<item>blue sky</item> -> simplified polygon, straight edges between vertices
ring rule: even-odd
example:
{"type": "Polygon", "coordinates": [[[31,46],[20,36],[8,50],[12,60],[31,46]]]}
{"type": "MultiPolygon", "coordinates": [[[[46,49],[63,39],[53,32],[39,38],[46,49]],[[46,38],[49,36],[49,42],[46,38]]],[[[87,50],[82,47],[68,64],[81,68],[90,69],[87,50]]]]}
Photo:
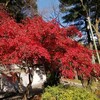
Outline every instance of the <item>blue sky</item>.
{"type": "Polygon", "coordinates": [[[45,9],[53,7],[51,6],[53,5],[58,5],[59,4],[58,0],[37,0],[38,8],[40,10],[45,8],[45,9]]]}
{"type": "Polygon", "coordinates": [[[48,21],[54,19],[52,18],[56,18],[55,13],[53,9],[54,6],[56,13],[57,15],[59,13],[59,17],[58,20],[59,18],[59,23],[64,25],[65,26],[67,25],[61,22],[63,22],[62,17],[62,13],[60,13],[59,12],[59,0],[37,0],[38,10],[39,14],[42,16],[44,20],[48,21]]]}
{"type": "Polygon", "coordinates": [[[59,9],[59,1],[57,0],[37,0],[38,10],[40,14],[40,16],[41,14],[43,18],[48,19],[50,20],[50,16],[54,16],[53,13],[54,13],[53,8],[53,7],[56,8],[56,11],[60,10],[59,9]]]}
{"type": "MultiPolygon", "coordinates": [[[[59,0],[37,0],[38,10],[40,14],[40,16],[41,14],[45,21],[46,19],[47,21],[53,19],[51,18],[55,18],[55,14],[52,7],[56,8],[56,12],[59,13],[59,0]]],[[[63,22],[63,21],[61,17],[62,17],[62,13],[60,13],[59,16],[60,23],[64,25],[65,26],[66,26],[66,22],[65,24],[61,22],[63,22]]]]}

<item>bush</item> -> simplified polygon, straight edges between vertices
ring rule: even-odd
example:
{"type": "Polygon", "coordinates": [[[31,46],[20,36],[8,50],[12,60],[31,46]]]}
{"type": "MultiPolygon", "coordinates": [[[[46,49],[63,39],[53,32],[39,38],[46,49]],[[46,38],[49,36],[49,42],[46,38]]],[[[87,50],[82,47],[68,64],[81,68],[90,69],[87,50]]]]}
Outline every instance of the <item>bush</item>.
{"type": "Polygon", "coordinates": [[[82,88],[70,87],[67,88],[63,86],[58,85],[60,86],[54,86],[52,87],[48,86],[45,90],[45,91],[42,96],[42,100],[98,100],[95,95],[85,89],[82,88]]]}

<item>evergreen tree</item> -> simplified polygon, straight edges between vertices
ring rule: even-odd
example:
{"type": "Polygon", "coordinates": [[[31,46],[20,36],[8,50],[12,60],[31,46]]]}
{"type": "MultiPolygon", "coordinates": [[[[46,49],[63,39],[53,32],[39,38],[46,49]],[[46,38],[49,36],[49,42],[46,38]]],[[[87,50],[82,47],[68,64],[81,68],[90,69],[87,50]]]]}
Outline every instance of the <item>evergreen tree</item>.
{"type": "MultiPolygon", "coordinates": [[[[67,13],[63,16],[64,22],[68,23],[68,22],[76,21],[76,19],[78,23],[76,25],[76,22],[75,22],[76,26],[79,26],[79,28],[82,32],[83,34],[83,31],[87,33],[88,43],[93,42],[93,46],[92,48],[90,47],[92,49],[94,47],[96,51],[97,58],[100,65],[100,59],[98,51],[97,44],[95,44],[99,42],[100,44],[100,34],[99,30],[100,18],[100,14],[99,10],[100,8],[100,4],[99,0],[94,1],[96,0],[58,0],[61,2],[60,7],[61,11],[65,13],[65,12],[67,13]],[[84,27],[81,27],[80,23],[78,22],[80,22],[80,18],[83,18],[84,22],[84,27]],[[91,39],[90,37],[91,35],[91,39]]],[[[99,44],[98,45],[99,47],[99,44]]]]}
{"type": "Polygon", "coordinates": [[[76,25],[79,29],[80,30],[83,32],[87,32],[88,39],[88,43],[90,41],[89,32],[88,28],[86,27],[88,26],[87,19],[88,15],[90,17],[93,25],[97,23],[94,21],[100,17],[100,13],[99,11],[100,7],[99,4],[100,6],[99,0],[94,1],[96,0],[59,0],[60,2],[60,8],[61,12],[65,14],[62,18],[64,21],[64,23],[66,23],[74,21],[74,25],[76,25]]]}
{"type": "Polygon", "coordinates": [[[86,17],[89,16],[93,19],[94,18],[99,18],[100,16],[99,8],[100,10],[100,4],[99,0],[94,1],[96,0],[59,0],[60,2],[60,8],[62,12],[70,12],[68,13],[64,16],[63,15],[64,22],[66,22],[74,20],[81,17],[82,16],[86,17]]]}
{"type": "Polygon", "coordinates": [[[16,21],[20,21],[20,20],[25,18],[28,17],[32,18],[33,17],[36,15],[37,15],[38,11],[37,13],[37,3],[36,5],[37,0],[5,0],[3,1],[4,0],[0,1],[0,3],[6,3],[6,6],[8,10],[13,16],[14,17],[18,20],[16,21]]]}

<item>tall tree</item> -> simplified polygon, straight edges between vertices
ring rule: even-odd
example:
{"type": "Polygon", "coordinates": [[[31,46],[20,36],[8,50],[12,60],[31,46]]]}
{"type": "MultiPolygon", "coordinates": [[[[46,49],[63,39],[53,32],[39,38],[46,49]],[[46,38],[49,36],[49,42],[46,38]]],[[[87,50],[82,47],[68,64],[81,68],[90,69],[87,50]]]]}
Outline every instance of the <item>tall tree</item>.
{"type": "Polygon", "coordinates": [[[59,0],[60,2],[60,9],[63,14],[64,12],[64,16],[62,18],[64,21],[64,23],[68,23],[76,25],[80,31],[81,30],[83,32],[84,32],[88,29],[86,29],[87,25],[86,18],[87,14],[86,9],[85,11],[80,0],[66,0],[68,1],[64,0],[59,0]]]}
{"type": "Polygon", "coordinates": [[[100,5],[99,7],[100,3],[99,0],[95,1],[96,0],[66,0],[68,1],[64,0],[60,0],[61,4],[60,7],[62,12],[66,12],[67,13],[63,16],[64,22],[69,22],[76,21],[76,19],[78,23],[75,22],[76,26],[79,26],[79,29],[83,32],[84,30],[87,34],[88,38],[88,42],[90,42],[91,41],[90,36],[91,35],[93,41],[93,45],[94,45],[96,51],[97,51],[96,54],[97,52],[97,57],[100,64],[100,59],[97,49],[96,42],[94,39],[94,34],[92,33],[95,33],[99,38],[99,43],[100,41],[99,27],[98,29],[100,21],[100,13],[97,11],[100,9],[100,5]],[[79,22],[79,21],[81,17],[84,21],[84,23],[83,23],[85,27],[81,27],[81,26],[79,22]],[[88,27],[89,25],[89,29],[88,27]]]}
{"type": "Polygon", "coordinates": [[[60,3],[60,8],[62,12],[66,12],[69,11],[69,14],[67,14],[64,16],[64,20],[67,22],[69,21],[67,20],[72,21],[74,18],[74,20],[82,16],[86,17],[89,16],[93,18],[91,19],[95,18],[99,18],[100,16],[100,12],[99,11],[100,7],[100,3],[99,0],[94,1],[96,0],[59,0],[61,4],[60,3]]]}
{"type": "Polygon", "coordinates": [[[78,28],[82,31],[88,31],[87,28],[87,17],[89,16],[92,20],[93,24],[95,24],[95,21],[98,20],[99,16],[100,18],[100,13],[98,9],[100,9],[100,8],[99,4],[100,6],[99,0],[94,1],[96,0],[59,0],[61,4],[60,3],[60,8],[63,13],[64,13],[66,14],[62,17],[65,23],[68,22],[66,23],[74,21],[76,22],[74,23],[77,27],[78,25],[78,28]],[[82,28],[82,23],[83,24],[86,24],[84,25],[83,26],[82,28]],[[84,22],[82,21],[83,19],[84,21],[84,22]]]}
{"type": "Polygon", "coordinates": [[[1,3],[5,3],[8,10],[13,16],[14,17],[18,20],[16,21],[20,21],[20,20],[25,18],[28,17],[32,18],[32,17],[37,15],[38,14],[37,9],[37,2],[36,4],[37,0],[3,0],[5,1],[0,1],[1,3]]]}

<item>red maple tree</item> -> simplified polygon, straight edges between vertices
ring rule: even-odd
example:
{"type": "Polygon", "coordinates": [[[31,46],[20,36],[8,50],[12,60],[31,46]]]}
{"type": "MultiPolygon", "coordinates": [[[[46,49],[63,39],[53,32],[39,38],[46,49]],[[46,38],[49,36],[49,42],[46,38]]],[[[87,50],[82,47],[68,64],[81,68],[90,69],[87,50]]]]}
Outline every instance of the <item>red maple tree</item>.
{"type": "Polygon", "coordinates": [[[75,70],[79,76],[83,75],[85,77],[89,77],[92,75],[100,76],[100,65],[96,64],[92,64],[92,51],[79,44],[70,37],[74,35],[79,35],[80,37],[81,33],[73,26],[71,26],[67,28],[63,28],[59,27],[59,26],[55,20],[49,21],[50,22],[46,22],[40,17],[35,17],[32,19],[27,18],[27,19],[22,21],[21,23],[17,23],[4,9],[3,11],[0,7],[0,63],[3,64],[20,64],[24,61],[25,62],[29,62],[35,64],[37,64],[41,62],[43,64],[49,64],[44,66],[50,66],[48,67],[52,70],[59,70],[60,74],[61,75],[62,75],[69,78],[74,78],[76,73],[75,74],[75,70]]]}

